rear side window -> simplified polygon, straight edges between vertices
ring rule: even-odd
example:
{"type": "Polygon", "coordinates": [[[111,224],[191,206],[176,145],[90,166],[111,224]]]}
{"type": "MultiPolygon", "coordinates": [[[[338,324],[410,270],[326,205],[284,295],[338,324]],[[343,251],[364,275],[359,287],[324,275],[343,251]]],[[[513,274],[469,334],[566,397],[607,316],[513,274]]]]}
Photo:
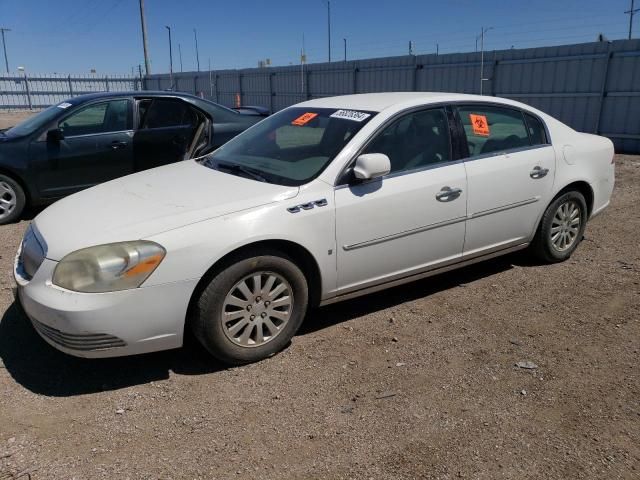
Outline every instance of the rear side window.
{"type": "Polygon", "coordinates": [[[530,146],[529,136],[522,113],[518,110],[498,107],[477,105],[479,106],[463,106],[458,109],[467,142],[470,157],[530,146]]]}
{"type": "Polygon", "coordinates": [[[141,128],[147,129],[183,126],[194,126],[197,122],[197,116],[191,107],[184,102],[179,100],[158,99],[154,99],[149,106],[146,102],[140,102],[141,128]]]}
{"type": "Polygon", "coordinates": [[[533,145],[543,145],[548,143],[545,130],[543,125],[541,121],[537,118],[532,115],[526,113],[524,114],[532,146],[533,145]]]}

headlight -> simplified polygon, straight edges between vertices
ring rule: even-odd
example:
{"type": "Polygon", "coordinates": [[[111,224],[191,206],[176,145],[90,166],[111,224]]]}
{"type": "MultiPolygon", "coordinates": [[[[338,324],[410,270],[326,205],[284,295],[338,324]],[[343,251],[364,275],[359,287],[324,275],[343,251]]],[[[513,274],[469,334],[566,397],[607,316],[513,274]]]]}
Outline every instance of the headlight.
{"type": "Polygon", "coordinates": [[[65,256],[55,268],[53,279],[54,284],[66,289],[80,292],[95,293],[116,291],[137,288],[147,279],[160,263],[164,257],[166,252],[164,248],[154,242],[146,241],[130,241],[103,245],[82,249],[65,256]]]}

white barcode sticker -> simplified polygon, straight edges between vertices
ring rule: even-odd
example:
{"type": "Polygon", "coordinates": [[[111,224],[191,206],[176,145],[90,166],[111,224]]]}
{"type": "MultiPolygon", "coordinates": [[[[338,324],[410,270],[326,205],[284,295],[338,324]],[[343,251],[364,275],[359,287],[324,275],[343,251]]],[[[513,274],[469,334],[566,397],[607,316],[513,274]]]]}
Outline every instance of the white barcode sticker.
{"type": "Polygon", "coordinates": [[[371,116],[371,114],[363,112],[348,110],[339,110],[330,115],[330,117],[335,118],[339,118],[346,119],[358,122],[362,122],[371,116]]]}
{"type": "Polygon", "coordinates": [[[64,102],[56,106],[59,108],[65,109],[71,106],[73,104],[66,102],[64,102]]]}

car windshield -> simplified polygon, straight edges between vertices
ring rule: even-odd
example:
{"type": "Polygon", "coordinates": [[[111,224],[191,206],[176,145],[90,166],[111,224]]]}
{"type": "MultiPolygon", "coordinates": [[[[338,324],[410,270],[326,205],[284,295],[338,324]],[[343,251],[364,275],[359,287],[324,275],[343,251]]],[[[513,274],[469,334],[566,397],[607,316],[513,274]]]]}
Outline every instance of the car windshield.
{"type": "Polygon", "coordinates": [[[205,159],[202,164],[207,167],[272,183],[290,186],[299,186],[317,177],[363,126],[375,116],[375,112],[339,109],[295,107],[284,110],[264,120],[227,143],[205,159]]]}
{"type": "Polygon", "coordinates": [[[29,135],[39,128],[43,125],[48,123],[54,119],[72,104],[66,103],[62,103],[50,107],[32,116],[20,123],[4,132],[8,136],[20,136],[29,135]]]}

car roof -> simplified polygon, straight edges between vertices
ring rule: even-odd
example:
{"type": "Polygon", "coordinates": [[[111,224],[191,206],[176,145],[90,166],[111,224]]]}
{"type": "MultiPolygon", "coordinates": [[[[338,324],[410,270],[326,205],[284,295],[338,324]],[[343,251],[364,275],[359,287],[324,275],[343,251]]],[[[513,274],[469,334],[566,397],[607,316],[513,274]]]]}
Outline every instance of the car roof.
{"type": "Polygon", "coordinates": [[[357,94],[323,98],[310,100],[296,105],[298,107],[329,108],[349,109],[379,112],[392,107],[401,107],[406,108],[432,103],[471,101],[479,101],[509,105],[519,107],[526,107],[523,104],[504,98],[465,94],[442,92],[387,92],[385,93],[375,93],[357,94]]]}
{"type": "Polygon", "coordinates": [[[230,113],[240,115],[239,113],[229,108],[206,99],[201,98],[187,93],[170,91],[165,91],[139,90],[137,91],[125,91],[99,92],[86,94],[73,97],[64,101],[74,105],[78,105],[90,101],[102,99],[126,97],[130,97],[153,98],[157,97],[168,98],[179,98],[206,110],[208,106],[216,106],[224,109],[230,113]]]}

